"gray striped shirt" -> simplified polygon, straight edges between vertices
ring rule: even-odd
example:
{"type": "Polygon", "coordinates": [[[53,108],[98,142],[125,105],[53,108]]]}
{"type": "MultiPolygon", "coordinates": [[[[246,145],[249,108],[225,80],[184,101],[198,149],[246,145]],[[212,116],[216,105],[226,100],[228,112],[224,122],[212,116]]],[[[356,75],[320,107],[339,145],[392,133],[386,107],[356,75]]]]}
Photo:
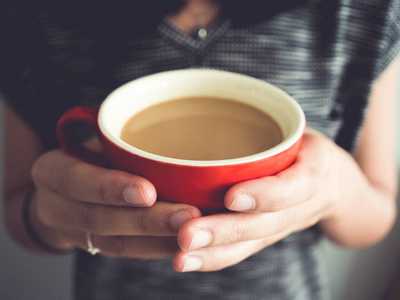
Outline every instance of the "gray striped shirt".
{"type": "MultiPolygon", "coordinates": [[[[161,20],[154,32],[133,38],[126,37],[113,41],[111,46],[103,44],[88,34],[65,24],[48,10],[38,6],[39,17],[29,25],[36,39],[26,42],[9,36],[4,28],[0,30],[0,88],[10,102],[39,133],[49,148],[56,146],[55,134],[50,129],[64,110],[76,104],[98,106],[110,91],[127,81],[160,71],[198,67],[220,69],[246,74],[271,82],[291,94],[300,104],[305,112],[308,126],[317,129],[351,152],[355,144],[373,83],[400,49],[399,36],[400,32],[399,1],[369,0],[339,0],[335,1],[309,0],[277,12],[265,19],[239,25],[233,20],[222,15],[208,30],[204,38],[187,36],[165,20],[161,20]],[[49,116],[36,113],[42,109],[49,112],[49,116]],[[31,49],[47,50],[40,54],[31,49]]],[[[91,256],[84,252],[77,251],[75,290],[76,299],[289,299],[327,299],[327,280],[324,268],[320,233],[316,226],[293,234],[236,265],[217,272],[180,274],[172,270],[170,259],[149,261],[91,256]]],[[[10,16],[5,22],[13,22],[10,16]]]]}

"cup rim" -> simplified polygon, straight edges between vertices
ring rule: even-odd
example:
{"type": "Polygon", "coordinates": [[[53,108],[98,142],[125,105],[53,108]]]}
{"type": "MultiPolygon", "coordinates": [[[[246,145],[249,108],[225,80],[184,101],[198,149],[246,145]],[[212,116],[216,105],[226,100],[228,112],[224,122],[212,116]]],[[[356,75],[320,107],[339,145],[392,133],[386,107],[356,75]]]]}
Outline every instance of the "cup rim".
{"type": "Polygon", "coordinates": [[[133,80],[122,85],[109,94],[100,106],[98,120],[98,124],[101,132],[111,142],[124,150],[141,157],[155,161],[177,165],[188,166],[198,166],[202,167],[209,166],[218,166],[235,165],[258,161],[282,153],[294,145],[303,135],[306,123],[304,112],[296,100],[283,90],[272,84],[266,81],[242,74],[227,71],[211,69],[200,69],[193,68],[189,69],[183,69],[161,72],[152,74],[133,80]],[[187,73],[200,72],[205,76],[208,74],[215,74],[219,73],[228,76],[250,80],[259,84],[266,85],[277,93],[285,97],[295,109],[299,116],[299,125],[291,135],[276,146],[261,152],[251,155],[232,159],[214,160],[193,160],[173,158],[150,153],[130,145],[119,138],[104,124],[104,108],[114,97],[118,93],[119,93],[133,85],[137,85],[144,81],[151,80],[155,77],[166,76],[170,74],[187,73]]]}

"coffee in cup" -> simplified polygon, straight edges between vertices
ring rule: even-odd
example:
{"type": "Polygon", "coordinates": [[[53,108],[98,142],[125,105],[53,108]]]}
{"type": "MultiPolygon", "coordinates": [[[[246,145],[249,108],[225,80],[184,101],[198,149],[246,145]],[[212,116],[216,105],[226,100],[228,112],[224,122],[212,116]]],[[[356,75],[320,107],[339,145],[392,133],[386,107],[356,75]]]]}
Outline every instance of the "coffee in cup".
{"type": "Polygon", "coordinates": [[[185,98],[169,100],[152,106],[133,115],[122,128],[120,139],[132,146],[153,154],[179,159],[194,160],[220,160],[244,157],[265,151],[279,144],[283,139],[281,130],[277,122],[269,115],[252,106],[231,99],[212,97],[191,96],[185,98]]]}

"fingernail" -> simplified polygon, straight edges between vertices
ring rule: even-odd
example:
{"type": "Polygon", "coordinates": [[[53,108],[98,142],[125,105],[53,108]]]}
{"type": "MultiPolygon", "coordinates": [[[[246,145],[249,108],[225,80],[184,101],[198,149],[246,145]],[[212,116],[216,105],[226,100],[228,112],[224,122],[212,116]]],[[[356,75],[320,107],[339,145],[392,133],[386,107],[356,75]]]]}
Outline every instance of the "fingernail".
{"type": "Polygon", "coordinates": [[[251,196],[245,193],[241,192],[236,196],[230,208],[231,210],[238,211],[247,211],[251,210],[255,208],[255,199],[251,196]]]}
{"type": "Polygon", "coordinates": [[[175,212],[170,216],[169,220],[170,226],[174,231],[178,232],[181,227],[188,221],[192,219],[192,218],[188,211],[186,210],[180,210],[175,212]]]}
{"type": "Polygon", "coordinates": [[[198,270],[203,266],[203,260],[198,257],[193,256],[189,256],[188,258],[187,256],[186,262],[182,271],[183,272],[197,271],[198,270]]]}
{"type": "Polygon", "coordinates": [[[212,237],[211,233],[208,231],[200,229],[195,229],[190,246],[189,245],[189,250],[198,249],[207,246],[211,243],[212,237]]]}
{"type": "Polygon", "coordinates": [[[125,201],[136,206],[142,207],[146,207],[148,206],[147,201],[147,199],[140,186],[135,183],[133,183],[129,185],[124,189],[123,194],[125,201]]]}

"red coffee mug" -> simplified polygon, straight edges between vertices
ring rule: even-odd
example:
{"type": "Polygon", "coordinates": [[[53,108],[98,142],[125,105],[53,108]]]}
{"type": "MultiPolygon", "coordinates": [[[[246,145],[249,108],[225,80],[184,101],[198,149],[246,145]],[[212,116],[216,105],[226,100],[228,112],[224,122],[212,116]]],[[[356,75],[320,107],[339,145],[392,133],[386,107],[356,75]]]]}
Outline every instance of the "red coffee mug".
{"type": "Polygon", "coordinates": [[[286,168],[295,160],[305,128],[305,116],[297,102],[280,89],[264,81],[247,76],[224,71],[201,69],[188,69],[158,73],[135,80],[118,88],[105,99],[99,110],[89,107],[76,107],[69,110],[62,116],[57,125],[57,134],[62,148],[65,152],[89,162],[100,165],[109,164],[114,168],[126,171],[147,178],[156,188],[158,199],[164,201],[186,203],[196,206],[206,213],[211,213],[224,209],[223,196],[231,186],[240,182],[275,174],[286,168]],[[233,159],[206,161],[185,160],[165,157],[143,151],[128,144],[120,139],[120,133],[123,126],[132,115],[152,105],[165,101],[191,96],[220,97],[239,101],[257,108],[273,117],[281,127],[284,138],[280,144],[268,150],[254,155],[233,159]],[[71,124],[82,121],[91,127],[103,146],[104,154],[98,154],[86,148],[75,140],[71,130],[71,124]]]}

